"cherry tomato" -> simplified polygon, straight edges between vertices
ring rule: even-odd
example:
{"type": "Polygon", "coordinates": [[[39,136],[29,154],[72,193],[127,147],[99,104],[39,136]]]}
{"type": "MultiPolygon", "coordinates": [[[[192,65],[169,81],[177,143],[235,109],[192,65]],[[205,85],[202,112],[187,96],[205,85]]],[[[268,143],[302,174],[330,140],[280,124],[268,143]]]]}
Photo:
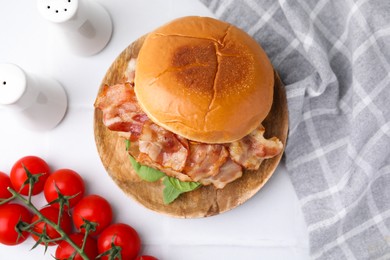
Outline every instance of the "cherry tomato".
{"type": "Polygon", "coordinates": [[[9,187],[13,188],[12,187],[12,186],[10,178],[6,173],[0,172],[0,200],[3,199],[7,199],[11,197],[13,195],[6,189],[9,187]]]}
{"type": "Polygon", "coordinates": [[[84,219],[97,224],[96,231],[90,233],[90,235],[97,235],[111,223],[112,219],[112,209],[108,201],[102,197],[97,195],[88,195],[79,201],[74,208],[73,215],[73,221],[77,230],[82,231],[80,232],[85,233],[85,229],[80,226],[84,224],[83,218],[84,219]]]}
{"type": "MultiPolygon", "coordinates": [[[[58,246],[55,253],[56,259],[61,260],[65,260],[70,259],[70,257],[74,254],[75,250],[67,241],[61,241],[61,242],[58,246]]],[[[84,249],[85,254],[87,255],[90,260],[95,259],[98,255],[97,243],[96,240],[89,236],[88,235],[87,240],[84,249]]],[[[69,236],[70,239],[80,248],[81,248],[84,240],[84,234],[78,233],[74,233],[69,236]]],[[[78,253],[71,259],[76,260],[82,260],[82,258],[78,253]]]]}
{"type": "MultiPolygon", "coordinates": [[[[58,194],[56,189],[56,185],[62,195],[70,196],[77,195],[77,196],[69,200],[70,208],[74,206],[81,200],[84,195],[85,191],[85,187],[84,182],[80,175],[76,172],[72,170],[68,169],[61,169],[54,172],[50,175],[46,181],[44,188],[44,194],[46,199],[49,203],[53,201],[58,198],[58,194]]],[[[60,204],[56,203],[51,205],[58,208],[60,204]]]]}
{"type": "Polygon", "coordinates": [[[11,170],[10,176],[11,182],[16,191],[23,195],[28,195],[29,185],[25,185],[23,189],[21,189],[24,183],[28,178],[27,174],[24,168],[25,166],[31,174],[34,175],[39,174],[43,174],[39,178],[38,182],[34,184],[34,187],[32,191],[32,195],[35,195],[43,191],[43,188],[46,180],[50,174],[50,169],[47,163],[42,159],[38,157],[34,156],[27,156],[18,160],[13,166],[11,170]]]}
{"type": "MultiPolygon", "coordinates": [[[[51,226],[42,221],[41,221],[34,225],[33,230],[34,231],[40,234],[42,234],[45,226],[46,226],[46,232],[47,236],[51,239],[55,239],[61,237],[61,235],[51,226]]],[[[55,223],[58,223],[59,209],[50,206],[41,209],[40,212],[43,215],[48,219],[55,223]]],[[[70,234],[72,230],[72,224],[70,216],[66,213],[64,212],[61,219],[60,224],[61,229],[67,234],[70,234]]],[[[31,222],[33,223],[39,219],[39,215],[34,215],[31,222]]],[[[34,240],[38,241],[39,237],[37,235],[33,234],[32,233],[32,238],[33,236],[34,240]]],[[[52,242],[51,242],[47,245],[53,245],[56,243],[52,242]]],[[[43,244],[45,243],[40,243],[43,244]]]]}
{"type": "Polygon", "coordinates": [[[19,244],[23,242],[28,238],[29,234],[28,232],[22,232],[22,236],[18,237],[18,233],[16,230],[17,225],[20,220],[29,224],[31,220],[31,214],[28,209],[21,205],[17,204],[6,204],[1,206],[0,207],[0,243],[7,245],[15,245],[19,244]]]}
{"type": "Polygon", "coordinates": [[[158,259],[152,256],[146,255],[142,255],[144,256],[139,256],[134,260],[158,260],[158,259]]]}
{"type": "MultiPolygon", "coordinates": [[[[98,239],[98,250],[100,254],[110,249],[112,242],[117,246],[122,247],[121,254],[122,259],[134,259],[138,254],[140,250],[141,246],[141,241],[139,237],[137,232],[130,226],[126,224],[121,223],[117,223],[111,225],[104,230],[101,234],[98,239]]],[[[105,256],[100,259],[104,260],[109,257],[105,256]]]]}

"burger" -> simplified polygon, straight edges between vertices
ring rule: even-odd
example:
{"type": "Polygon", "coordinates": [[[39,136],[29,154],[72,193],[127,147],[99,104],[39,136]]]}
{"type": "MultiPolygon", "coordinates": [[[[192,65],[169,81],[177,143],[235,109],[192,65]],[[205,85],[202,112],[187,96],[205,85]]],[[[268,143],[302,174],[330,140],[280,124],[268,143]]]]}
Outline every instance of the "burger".
{"type": "Polygon", "coordinates": [[[257,42],[246,33],[233,25],[213,18],[189,16],[174,20],[158,28],[147,35],[136,59],[130,60],[123,82],[111,85],[105,85],[99,93],[94,106],[102,112],[103,123],[111,131],[116,131],[130,143],[127,151],[136,163],[157,170],[165,175],[182,183],[197,183],[201,185],[212,185],[217,189],[222,189],[242,176],[246,171],[259,169],[262,162],[281,153],[284,145],[277,137],[265,138],[264,134],[266,130],[262,123],[269,113],[273,102],[274,88],[274,70],[266,54],[257,42]]]}

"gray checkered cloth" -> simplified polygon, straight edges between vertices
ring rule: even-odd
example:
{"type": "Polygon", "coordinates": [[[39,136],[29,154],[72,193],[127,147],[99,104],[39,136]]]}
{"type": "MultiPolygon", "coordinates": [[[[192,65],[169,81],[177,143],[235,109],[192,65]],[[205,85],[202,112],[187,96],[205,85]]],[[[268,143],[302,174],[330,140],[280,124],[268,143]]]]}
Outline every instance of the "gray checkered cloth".
{"type": "Polygon", "coordinates": [[[310,238],[310,253],[312,259],[390,259],[390,0],[235,0],[201,0],[219,18],[242,28],[257,40],[267,53],[286,86],[290,116],[289,136],[285,154],[285,163],[303,210],[310,238]]]}

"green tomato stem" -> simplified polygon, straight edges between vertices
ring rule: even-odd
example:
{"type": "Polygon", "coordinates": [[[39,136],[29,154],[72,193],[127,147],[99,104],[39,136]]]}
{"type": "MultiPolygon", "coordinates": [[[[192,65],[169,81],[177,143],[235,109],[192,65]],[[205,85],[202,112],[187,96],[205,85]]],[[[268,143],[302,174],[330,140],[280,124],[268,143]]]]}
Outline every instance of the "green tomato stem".
{"type": "Polygon", "coordinates": [[[89,232],[89,230],[85,230],[84,239],[82,245],[81,250],[84,251],[85,247],[89,232]]]}
{"type": "Polygon", "coordinates": [[[30,232],[29,230],[35,225],[42,221],[41,219],[37,219],[37,220],[27,225],[23,228],[25,230],[23,231],[28,231],[28,232],[32,233],[33,231],[30,232]]]}
{"type": "Polygon", "coordinates": [[[57,225],[59,226],[61,222],[63,210],[63,203],[59,203],[59,211],[57,225]]]}
{"type": "Polygon", "coordinates": [[[43,221],[47,224],[54,228],[61,236],[61,238],[70,244],[81,257],[85,260],[89,260],[88,256],[85,253],[82,249],[77,246],[61,228],[60,225],[55,223],[48,219],[35,207],[31,201],[30,195],[28,200],[22,196],[14,190],[10,188],[7,189],[12,193],[12,195],[16,198],[17,198],[27,207],[43,221]]]}
{"type": "Polygon", "coordinates": [[[32,192],[34,183],[33,183],[32,179],[29,180],[30,184],[29,182],[28,198],[28,203],[31,204],[32,192]]]}
{"type": "Polygon", "coordinates": [[[10,198],[6,199],[0,199],[0,205],[6,204],[8,202],[13,200],[14,198],[15,200],[15,196],[11,196],[10,198]]]}

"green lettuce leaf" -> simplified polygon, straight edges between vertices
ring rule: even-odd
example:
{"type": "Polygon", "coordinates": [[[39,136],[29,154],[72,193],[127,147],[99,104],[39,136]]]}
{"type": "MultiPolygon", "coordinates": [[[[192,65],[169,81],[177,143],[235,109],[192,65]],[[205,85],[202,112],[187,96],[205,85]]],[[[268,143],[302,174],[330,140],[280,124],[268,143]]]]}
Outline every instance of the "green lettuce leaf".
{"type": "Polygon", "coordinates": [[[130,143],[131,145],[130,140],[125,140],[126,151],[129,151],[130,145],[130,143]]]}
{"type": "MultiPolygon", "coordinates": [[[[154,182],[160,179],[166,175],[162,172],[156,169],[146,166],[140,164],[130,155],[129,154],[130,161],[133,168],[139,177],[143,180],[150,182],[154,182]]],[[[130,140],[125,140],[126,151],[128,151],[130,147],[131,143],[130,140]]]]}
{"type": "Polygon", "coordinates": [[[164,187],[163,192],[163,200],[165,204],[169,204],[179,197],[179,195],[183,193],[175,188],[171,183],[168,176],[166,176],[163,180],[164,187]]]}
{"type": "Polygon", "coordinates": [[[130,161],[135,171],[141,179],[150,182],[154,182],[160,179],[166,175],[162,172],[156,169],[146,166],[139,164],[132,156],[128,156],[130,157],[130,161]]]}
{"type": "Polygon", "coordinates": [[[179,191],[184,192],[188,192],[194,190],[200,186],[201,184],[197,182],[186,182],[180,181],[180,180],[176,178],[168,177],[168,179],[170,183],[173,187],[179,191]]]}
{"type": "MultiPolygon", "coordinates": [[[[149,182],[153,182],[157,181],[163,177],[164,190],[163,188],[163,200],[166,205],[171,203],[180,196],[180,194],[194,190],[201,186],[201,184],[197,182],[183,182],[176,178],[167,176],[162,172],[156,169],[146,166],[142,165],[135,160],[131,155],[129,155],[130,161],[133,168],[137,174],[141,179],[149,182]]],[[[131,144],[129,140],[126,140],[126,151],[130,150],[129,149],[131,144]]]]}
{"type": "Polygon", "coordinates": [[[163,200],[165,204],[169,204],[175,200],[181,194],[187,192],[192,191],[201,186],[201,184],[197,182],[184,182],[179,180],[179,179],[167,176],[163,178],[163,185],[164,183],[165,187],[163,191],[163,200]]]}

